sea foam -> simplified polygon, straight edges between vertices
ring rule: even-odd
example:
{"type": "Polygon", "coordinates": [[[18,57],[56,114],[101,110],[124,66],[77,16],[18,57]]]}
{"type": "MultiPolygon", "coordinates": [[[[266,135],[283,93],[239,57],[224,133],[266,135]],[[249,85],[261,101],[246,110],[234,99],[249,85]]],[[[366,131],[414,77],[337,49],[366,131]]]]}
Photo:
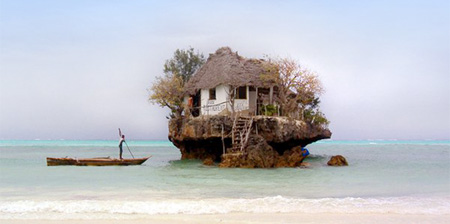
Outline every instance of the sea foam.
{"type": "Polygon", "coordinates": [[[367,213],[380,214],[384,213],[397,214],[419,214],[450,215],[450,198],[427,198],[405,197],[379,198],[355,198],[351,197],[343,198],[298,199],[276,196],[270,197],[247,199],[218,198],[214,199],[180,199],[137,201],[103,200],[72,200],[50,201],[33,201],[29,200],[15,201],[0,201],[0,219],[53,219],[84,218],[88,219],[121,218],[132,215],[179,214],[215,214],[238,213],[329,213],[344,214],[367,213]]]}

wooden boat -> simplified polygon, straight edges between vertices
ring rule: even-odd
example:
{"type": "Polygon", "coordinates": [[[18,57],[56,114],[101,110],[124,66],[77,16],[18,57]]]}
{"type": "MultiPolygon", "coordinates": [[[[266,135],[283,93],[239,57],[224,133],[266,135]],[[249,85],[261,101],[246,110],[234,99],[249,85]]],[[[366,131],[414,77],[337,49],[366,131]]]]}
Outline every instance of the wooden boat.
{"type": "Polygon", "coordinates": [[[121,166],[136,165],[140,165],[152,156],[148,156],[150,157],[138,158],[129,159],[125,159],[119,160],[121,159],[107,157],[89,158],[55,158],[47,157],[47,165],[50,166],[68,165],[83,166],[121,166]]]}

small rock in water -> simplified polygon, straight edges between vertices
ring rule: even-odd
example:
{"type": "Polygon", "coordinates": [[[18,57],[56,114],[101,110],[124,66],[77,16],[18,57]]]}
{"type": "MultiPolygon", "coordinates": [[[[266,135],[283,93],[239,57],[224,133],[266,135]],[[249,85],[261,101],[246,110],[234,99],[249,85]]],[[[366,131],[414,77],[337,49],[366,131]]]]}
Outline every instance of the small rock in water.
{"type": "Polygon", "coordinates": [[[203,162],[204,165],[209,166],[213,166],[214,164],[214,162],[212,158],[206,158],[203,162]]]}
{"type": "Polygon", "coordinates": [[[337,156],[332,156],[330,160],[328,161],[327,165],[332,166],[348,166],[348,162],[347,161],[342,155],[335,155],[337,156]]]}

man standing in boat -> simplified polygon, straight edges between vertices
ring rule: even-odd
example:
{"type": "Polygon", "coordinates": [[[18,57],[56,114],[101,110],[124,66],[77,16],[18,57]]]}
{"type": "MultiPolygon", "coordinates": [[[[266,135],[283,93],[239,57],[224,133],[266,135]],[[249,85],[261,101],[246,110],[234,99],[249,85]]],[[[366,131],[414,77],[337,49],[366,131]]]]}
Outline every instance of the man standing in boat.
{"type": "Polygon", "coordinates": [[[119,146],[120,152],[119,157],[122,161],[123,158],[122,157],[123,152],[122,147],[123,142],[125,142],[125,137],[126,136],[122,135],[120,128],[119,129],[119,138],[120,136],[119,146]]]}

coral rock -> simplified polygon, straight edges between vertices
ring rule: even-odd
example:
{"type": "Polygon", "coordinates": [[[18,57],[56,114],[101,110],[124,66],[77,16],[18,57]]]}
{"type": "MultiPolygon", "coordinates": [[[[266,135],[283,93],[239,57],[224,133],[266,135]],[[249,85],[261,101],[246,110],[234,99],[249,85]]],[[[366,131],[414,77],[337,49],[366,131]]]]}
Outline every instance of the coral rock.
{"type": "Polygon", "coordinates": [[[214,164],[214,160],[211,158],[206,158],[203,162],[204,165],[209,166],[213,166],[214,164]]]}
{"type": "Polygon", "coordinates": [[[332,166],[348,166],[348,162],[347,161],[342,155],[335,155],[337,156],[332,156],[330,160],[328,161],[327,165],[332,166]]]}
{"type": "Polygon", "coordinates": [[[304,157],[301,156],[301,146],[305,146],[313,142],[331,137],[331,132],[326,128],[306,123],[305,122],[284,117],[254,116],[252,130],[247,144],[241,152],[233,153],[226,153],[228,149],[232,147],[232,141],[231,134],[233,126],[233,120],[230,116],[222,115],[217,115],[213,116],[202,116],[196,117],[171,119],[169,122],[169,139],[180,151],[183,159],[199,159],[203,160],[210,159],[216,162],[220,162],[219,167],[235,167],[258,168],[283,167],[299,167],[304,157]]]}

